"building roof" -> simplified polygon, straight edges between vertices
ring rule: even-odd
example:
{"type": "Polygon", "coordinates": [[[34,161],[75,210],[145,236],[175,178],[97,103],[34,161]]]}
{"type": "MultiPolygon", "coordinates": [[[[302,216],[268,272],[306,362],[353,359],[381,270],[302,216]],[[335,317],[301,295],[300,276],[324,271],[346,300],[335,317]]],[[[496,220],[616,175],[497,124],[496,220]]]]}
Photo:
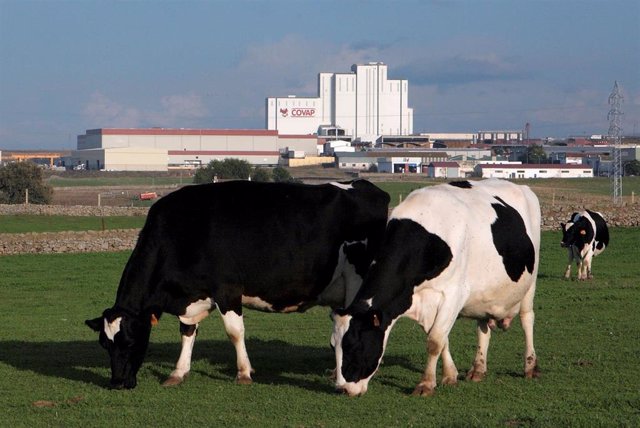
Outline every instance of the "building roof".
{"type": "Polygon", "coordinates": [[[456,162],[448,162],[445,161],[441,162],[432,162],[427,166],[432,167],[442,167],[455,168],[459,167],[459,164],[456,162]]]}
{"type": "Polygon", "coordinates": [[[85,131],[87,135],[217,135],[240,136],[278,136],[278,130],[250,129],[197,129],[175,128],[99,128],[85,131]]]}
{"type": "Polygon", "coordinates": [[[340,153],[339,156],[352,157],[361,157],[384,158],[404,157],[427,158],[440,158],[447,159],[447,152],[424,151],[406,150],[407,149],[398,151],[388,150],[373,150],[350,152],[352,153],[346,152],[340,153]]]}
{"type": "Polygon", "coordinates": [[[484,169],[592,169],[591,165],[573,164],[479,164],[478,167],[484,169]]]}

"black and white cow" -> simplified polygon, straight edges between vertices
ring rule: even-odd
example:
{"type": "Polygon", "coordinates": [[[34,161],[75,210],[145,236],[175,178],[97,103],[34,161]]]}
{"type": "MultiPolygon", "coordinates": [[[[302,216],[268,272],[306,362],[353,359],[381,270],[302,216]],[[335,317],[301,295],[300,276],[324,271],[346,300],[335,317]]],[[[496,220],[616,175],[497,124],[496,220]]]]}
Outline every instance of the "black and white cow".
{"type": "Polygon", "coordinates": [[[593,257],[602,253],[609,243],[609,232],[606,222],[600,213],[588,210],[580,212],[576,212],[572,214],[570,219],[566,224],[561,222],[561,229],[564,234],[560,245],[568,250],[568,264],[564,276],[568,280],[571,276],[571,267],[573,262],[576,261],[578,272],[578,280],[584,280],[592,278],[591,266],[593,257]]]}
{"type": "Polygon", "coordinates": [[[252,369],[245,346],[242,306],[273,312],[303,311],[313,305],[325,305],[333,308],[346,307],[353,299],[383,235],[388,214],[389,196],[368,181],[314,185],[238,181],[185,187],[166,196],[153,205],[120,281],[114,306],[104,311],[103,315],[85,323],[100,333],[99,342],[109,352],[111,363],[111,387],[135,388],[136,375],[144,359],[149,340],[151,326],[165,312],[179,317],[182,337],[182,350],[176,367],[165,384],[179,384],[190,370],[191,354],[198,325],[216,306],[220,311],[225,328],[236,349],[238,383],[250,383],[252,369]]]}
{"type": "Polygon", "coordinates": [[[459,316],[477,319],[478,348],[473,365],[466,378],[476,381],[483,380],[487,369],[487,354],[491,329],[496,326],[506,329],[516,314],[520,315],[525,336],[525,375],[532,378],[538,375],[537,360],[533,342],[534,311],[533,304],[538,267],[540,235],[540,209],[538,199],[529,188],[496,179],[474,182],[462,181],[415,190],[391,214],[383,243],[352,305],[345,310],[333,311],[334,329],[332,341],[336,357],[336,389],[353,396],[365,394],[369,381],[380,365],[391,329],[400,316],[408,317],[420,323],[428,335],[427,344],[428,359],[424,373],[413,394],[432,395],[436,386],[436,365],[441,355],[443,363],[442,385],[457,383],[458,372],[449,351],[448,334],[459,316]]]}

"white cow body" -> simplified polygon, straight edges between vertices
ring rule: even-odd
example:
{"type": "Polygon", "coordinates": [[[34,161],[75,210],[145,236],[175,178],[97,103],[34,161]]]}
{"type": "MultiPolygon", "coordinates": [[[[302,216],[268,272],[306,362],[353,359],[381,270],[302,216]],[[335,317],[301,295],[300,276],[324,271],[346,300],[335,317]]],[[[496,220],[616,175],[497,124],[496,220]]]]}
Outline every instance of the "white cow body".
{"type": "MultiPolygon", "coordinates": [[[[360,308],[353,306],[336,326],[333,339],[337,357],[337,387],[351,395],[359,395],[365,392],[372,373],[366,373],[360,378],[352,374],[348,380],[341,369],[346,351],[339,345],[351,327],[351,316],[362,317],[362,313],[379,311],[384,334],[379,364],[392,326],[401,315],[419,322],[428,335],[428,359],[424,374],[414,393],[423,395],[433,394],[436,384],[436,367],[439,356],[443,357],[443,384],[456,383],[458,373],[448,348],[448,335],[458,315],[478,320],[478,350],[468,378],[481,381],[486,372],[486,358],[490,335],[489,324],[507,327],[514,316],[520,314],[525,335],[525,372],[528,377],[536,376],[536,356],[533,344],[533,300],[538,267],[540,219],[540,210],[537,198],[528,188],[497,180],[487,180],[463,186],[441,185],[417,190],[392,212],[383,249],[356,299],[360,299],[360,308]],[[491,226],[498,223],[498,209],[505,212],[501,221],[512,221],[517,217],[522,219],[521,230],[513,226],[513,236],[504,236],[511,227],[504,222],[494,231],[491,226]],[[403,272],[402,267],[422,264],[417,271],[408,275],[410,281],[394,280],[394,272],[403,272]],[[498,247],[505,253],[522,252],[520,259],[508,262],[513,266],[510,274],[498,247]],[[397,298],[388,299],[390,294],[397,296],[410,293],[410,303],[397,298]],[[432,269],[430,263],[442,267],[425,275],[419,271],[432,269]],[[428,245],[410,243],[412,238],[419,242],[423,233],[428,245]],[[416,249],[400,255],[406,245],[416,245],[416,249]],[[370,302],[367,309],[362,310],[364,298],[370,302]],[[419,281],[411,281],[411,277],[421,277],[419,281]],[[525,259],[527,266],[521,266],[525,259]]],[[[354,329],[366,330],[371,328],[359,320],[354,329]]],[[[346,372],[356,372],[352,362],[346,372]]]]}

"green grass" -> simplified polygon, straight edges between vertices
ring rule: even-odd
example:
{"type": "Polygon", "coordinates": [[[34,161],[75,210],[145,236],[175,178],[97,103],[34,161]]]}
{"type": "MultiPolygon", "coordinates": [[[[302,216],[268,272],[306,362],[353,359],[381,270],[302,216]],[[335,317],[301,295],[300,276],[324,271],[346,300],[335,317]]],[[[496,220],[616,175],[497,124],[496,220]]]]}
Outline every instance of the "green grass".
{"type": "Polygon", "coordinates": [[[146,217],[144,216],[113,216],[101,217],[79,216],[51,216],[29,215],[2,215],[0,218],[0,233],[55,232],[68,231],[100,230],[142,228],[146,217]]]}
{"type": "MultiPolygon", "coordinates": [[[[543,377],[531,381],[522,378],[523,335],[517,319],[509,332],[494,333],[489,355],[489,375],[483,383],[460,382],[456,387],[439,387],[435,396],[428,398],[409,396],[420,377],[425,361],[425,336],[417,324],[403,318],[392,331],[384,363],[363,397],[353,398],[335,394],[325,371],[335,364],[329,344],[331,325],[326,308],[315,308],[304,314],[268,314],[246,310],[245,317],[248,351],[256,372],[252,386],[234,385],[235,354],[216,313],[202,323],[195,350],[191,375],[182,386],[167,389],[160,386],[175,364],[180,349],[177,319],[166,316],[154,330],[147,359],[139,374],[138,387],[132,391],[106,390],[109,374],[107,354],[97,343],[97,335],[82,324],[85,319],[95,317],[114,302],[119,276],[130,253],[0,256],[0,403],[1,425],[14,427],[53,426],[376,426],[497,426],[638,426],[640,422],[640,373],[638,361],[640,350],[640,268],[636,260],[640,229],[613,229],[611,245],[594,263],[594,279],[587,282],[561,280],[567,254],[558,246],[559,232],[544,232],[536,303],[536,346],[543,377]],[[36,407],[36,402],[53,407],[36,407]]],[[[459,319],[451,335],[452,354],[462,374],[470,366],[475,349],[475,323],[459,319]]]]}

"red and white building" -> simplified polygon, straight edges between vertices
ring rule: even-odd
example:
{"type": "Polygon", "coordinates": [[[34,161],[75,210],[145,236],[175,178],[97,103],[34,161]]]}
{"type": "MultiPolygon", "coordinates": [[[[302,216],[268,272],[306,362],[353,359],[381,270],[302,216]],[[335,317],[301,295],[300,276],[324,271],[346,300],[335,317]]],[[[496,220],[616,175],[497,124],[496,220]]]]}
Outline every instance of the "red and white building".
{"type": "Polygon", "coordinates": [[[229,158],[245,160],[254,165],[274,166],[281,163],[282,156],[292,151],[313,157],[317,156],[322,143],[315,135],[280,135],[276,130],[227,129],[119,128],[103,128],[85,131],[86,133],[77,137],[77,150],[72,153],[72,165],[84,165],[84,169],[124,171],[165,171],[171,168],[193,168],[204,166],[213,160],[222,160],[229,158]]]}

